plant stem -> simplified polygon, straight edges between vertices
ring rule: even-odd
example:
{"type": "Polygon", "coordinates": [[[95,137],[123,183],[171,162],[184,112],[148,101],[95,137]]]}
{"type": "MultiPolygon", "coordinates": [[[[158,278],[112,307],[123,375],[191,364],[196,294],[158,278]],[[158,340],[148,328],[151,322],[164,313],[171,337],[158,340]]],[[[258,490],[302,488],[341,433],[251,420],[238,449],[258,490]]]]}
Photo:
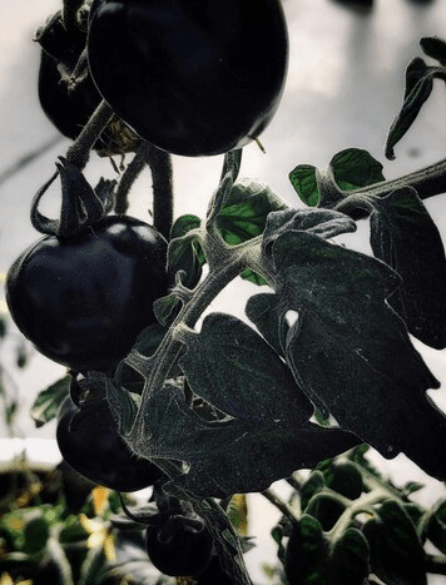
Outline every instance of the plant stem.
{"type": "Polygon", "coordinates": [[[203,312],[227,284],[240,274],[244,267],[244,263],[241,257],[237,257],[233,262],[224,262],[218,271],[209,274],[197,287],[190,301],[186,302],[152,357],[143,359],[142,363],[137,356],[136,361],[132,360],[132,353],[125,360],[130,366],[135,368],[139,373],[147,378],[147,382],[143,391],[139,413],[143,410],[145,401],[153,393],[154,389],[160,387],[168,376],[170,370],[176,362],[180,351],[183,345],[175,336],[179,327],[193,328],[203,312]]]}
{"type": "Polygon", "coordinates": [[[289,484],[296,492],[300,493],[302,487],[305,480],[302,478],[298,476],[297,472],[286,478],[286,480],[289,484]]]}
{"type": "Polygon", "coordinates": [[[90,152],[100,135],[113,116],[113,111],[109,105],[103,99],[75,141],[67,151],[66,160],[82,170],[86,165],[89,159],[90,152]]]}
{"type": "Polygon", "coordinates": [[[348,214],[350,209],[357,210],[358,198],[362,196],[361,201],[365,198],[369,199],[374,197],[381,198],[385,197],[394,191],[402,188],[409,187],[414,188],[421,199],[425,199],[446,192],[446,158],[425,168],[392,180],[382,181],[369,186],[349,191],[343,191],[345,199],[336,204],[333,208],[348,214]]]}
{"type": "Polygon", "coordinates": [[[269,489],[268,489],[260,493],[271,503],[287,518],[295,525],[298,525],[299,519],[295,514],[288,504],[281,499],[276,493],[269,489]]]}
{"type": "Polygon", "coordinates": [[[153,209],[154,227],[167,239],[169,239],[173,220],[173,171],[171,155],[146,142],[143,146],[145,159],[151,170],[153,186],[153,209]]]}
{"type": "Polygon", "coordinates": [[[80,8],[83,4],[85,0],[63,0],[62,17],[62,21],[64,26],[68,31],[77,29],[78,22],[77,17],[78,12],[80,8]]]}
{"type": "Polygon", "coordinates": [[[128,194],[133,184],[140,174],[146,165],[145,152],[145,144],[139,148],[135,155],[125,170],[119,182],[116,195],[115,212],[119,215],[123,215],[127,212],[129,204],[128,201],[128,194]]]}
{"type": "Polygon", "coordinates": [[[338,538],[342,536],[347,529],[354,517],[362,512],[371,514],[372,506],[388,498],[387,491],[376,488],[374,491],[363,494],[359,499],[353,501],[352,504],[347,507],[334,526],[329,532],[330,537],[330,541],[334,544],[338,538]]]}

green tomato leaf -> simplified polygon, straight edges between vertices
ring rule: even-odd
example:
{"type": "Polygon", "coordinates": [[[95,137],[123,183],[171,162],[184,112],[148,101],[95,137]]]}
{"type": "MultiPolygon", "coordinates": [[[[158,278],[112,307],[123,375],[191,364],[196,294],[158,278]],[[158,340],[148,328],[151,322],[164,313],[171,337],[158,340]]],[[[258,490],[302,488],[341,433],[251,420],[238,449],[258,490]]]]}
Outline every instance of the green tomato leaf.
{"type": "Polygon", "coordinates": [[[429,516],[426,535],[429,540],[444,554],[446,554],[446,501],[443,500],[435,505],[429,516]]]}
{"type": "Polygon", "coordinates": [[[409,516],[398,502],[387,499],[376,511],[378,518],[374,517],[363,525],[363,532],[368,542],[370,550],[371,572],[375,574],[388,585],[426,585],[425,556],[423,547],[418,538],[414,524],[409,516]]]}
{"type": "Polygon", "coordinates": [[[331,160],[330,165],[333,175],[338,186],[343,190],[348,191],[368,186],[381,181],[385,180],[382,172],[383,166],[366,151],[361,149],[351,148],[337,153],[331,160]]]}
{"type": "Polygon", "coordinates": [[[177,219],[172,227],[171,238],[168,249],[168,271],[171,282],[175,282],[175,276],[179,270],[183,271],[182,283],[187,287],[193,289],[200,280],[202,273],[202,267],[205,262],[205,258],[200,244],[200,240],[198,235],[201,224],[201,220],[196,216],[192,215],[184,215],[177,219]]]}
{"type": "MultiPolygon", "coordinates": [[[[155,323],[145,328],[139,335],[134,345],[133,349],[137,351],[144,356],[150,357],[156,350],[167,332],[166,328],[158,323],[155,323]]],[[[118,386],[121,386],[130,392],[141,394],[144,386],[144,378],[140,375],[131,367],[124,362],[121,362],[116,372],[115,379],[118,386]]]]}
{"type": "Polygon", "coordinates": [[[352,500],[358,499],[361,495],[363,490],[363,482],[361,473],[358,466],[349,461],[336,461],[328,460],[326,466],[323,471],[326,484],[332,490],[352,500]]]}
{"type": "Polygon", "coordinates": [[[317,180],[317,170],[315,166],[301,164],[295,167],[289,174],[290,182],[301,199],[308,207],[317,207],[320,197],[320,192],[317,180]]]}
{"type": "Polygon", "coordinates": [[[421,58],[416,58],[408,65],[406,72],[406,86],[403,105],[399,113],[393,122],[389,131],[386,143],[385,154],[388,159],[392,160],[395,158],[394,147],[408,131],[417,117],[422,107],[431,94],[433,87],[433,81],[435,77],[439,76],[438,68],[428,67],[421,58]]]}
{"type": "Polygon", "coordinates": [[[346,215],[338,211],[323,209],[289,209],[285,211],[274,212],[269,215],[265,229],[262,242],[263,248],[267,255],[270,247],[280,236],[289,232],[305,232],[313,234],[325,239],[332,238],[345,233],[355,232],[357,228],[355,221],[346,215]]]}
{"type": "Polygon", "coordinates": [[[374,211],[371,216],[371,244],[374,255],[392,267],[402,277],[402,284],[388,299],[389,304],[404,320],[410,333],[426,344],[437,349],[443,349],[446,345],[446,257],[441,237],[435,224],[417,193],[412,188],[403,188],[374,203],[374,211]]]}
{"type": "Polygon", "coordinates": [[[235,493],[261,492],[266,489],[275,481],[288,477],[296,470],[313,467],[324,458],[336,456],[359,443],[357,437],[336,428],[327,429],[311,423],[299,426],[287,426],[268,424],[251,424],[239,422],[232,427],[232,436],[226,444],[221,444],[218,449],[209,450],[205,456],[195,457],[193,454],[189,460],[192,464],[188,473],[175,479],[175,486],[193,493],[198,497],[210,496],[224,498],[235,493]]]}
{"type": "Polygon", "coordinates": [[[300,423],[309,419],[313,412],[313,406],[297,385],[289,369],[276,353],[253,329],[237,318],[226,314],[214,313],[206,316],[199,334],[192,332],[183,339],[188,349],[180,364],[193,391],[223,412],[233,417],[249,422],[265,422],[274,423],[287,421],[291,423],[300,423]]]}
{"type": "Polygon", "coordinates": [[[50,421],[58,415],[59,409],[62,402],[69,392],[71,378],[68,374],[44,390],[40,392],[31,408],[31,415],[37,427],[40,427],[50,421]]]}
{"type": "Polygon", "coordinates": [[[131,433],[126,439],[137,453],[150,458],[161,458],[188,462],[190,467],[187,474],[177,477],[165,487],[175,493],[182,490],[191,492],[198,497],[226,497],[236,493],[262,491],[275,481],[288,476],[297,469],[311,467],[324,458],[334,456],[354,446],[358,440],[355,436],[337,429],[325,429],[309,423],[303,424],[253,423],[235,419],[212,421],[205,420],[192,410],[186,401],[183,392],[176,386],[167,385],[153,393],[146,403],[146,408],[131,433]]]}
{"type": "Polygon", "coordinates": [[[105,391],[112,414],[117,422],[120,434],[127,434],[130,430],[135,420],[137,411],[137,404],[134,396],[107,377],[103,374],[90,372],[88,376],[88,384],[91,389],[95,388],[102,393],[105,391]]]}
{"type": "MultiPolygon", "coordinates": [[[[286,203],[273,193],[269,186],[247,180],[241,180],[234,185],[224,206],[217,217],[217,226],[224,240],[230,245],[236,245],[261,235],[265,227],[268,214],[273,211],[287,208],[286,203]]],[[[265,279],[251,270],[246,270],[240,274],[242,278],[259,286],[268,284],[265,279]]]]}
{"type": "Polygon", "coordinates": [[[412,344],[403,322],[385,301],[400,281],[396,273],[383,263],[366,255],[337,246],[306,232],[286,232],[276,239],[271,251],[272,260],[276,270],[276,293],[285,318],[287,311],[295,311],[300,315],[288,332],[286,353],[287,361],[303,391],[322,412],[330,412],[343,429],[351,431],[376,448],[384,457],[393,457],[401,450],[432,476],[446,480],[446,467],[442,446],[446,441],[446,418],[426,397],[425,390],[440,386],[412,344]]]}
{"type": "Polygon", "coordinates": [[[267,280],[258,274],[249,269],[245,269],[240,275],[241,278],[250,282],[258,286],[263,286],[268,284],[267,280]]]}
{"type": "Polygon", "coordinates": [[[369,573],[369,548],[368,543],[361,531],[355,528],[348,528],[340,538],[335,541],[331,555],[330,562],[331,573],[333,580],[333,584],[340,585],[363,585],[369,573]]]}
{"type": "Polygon", "coordinates": [[[391,483],[389,479],[384,477],[380,471],[374,466],[366,456],[366,455],[370,450],[370,446],[364,443],[349,451],[348,458],[353,462],[361,469],[365,469],[367,472],[381,481],[386,481],[389,483],[391,483]]]}
{"type": "Polygon", "coordinates": [[[44,517],[42,511],[37,509],[33,511],[31,517],[26,519],[26,522],[24,530],[24,544],[23,551],[29,554],[35,554],[45,548],[50,534],[49,524],[44,517]]]}
{"type": "Polygon", "coordinates": [[[154,302],[153,307],[155,315],[157,319],[162,326],[167,326],[171,324],[174,320],[180,310],[182,301],[178,297],[175,293],[166,296],[158,299],[154,302]]]}
{"type": "Polygon", "coordinates": [[[175,221],[172,227],[171,232],[171,240],[182,238],[192,230],[200,228],[201,224],[200,218],[196,216],[191,214],[187,214],[180,217],[175,221]]]}
{"type": "Polygon", "coordinates": [[[72,514],[66,518],[58,534],[58,539],[61,544],[72,543],[82,541],[87,541],[89,534],[80,521],[79,516],[72,514]]]}
{"type": "Polygon", "coordinates": [[[410,495],[419,491],[425,487],[425,484],[423,484],[419,482],[414,481],[410,481],[405,483],[403,487],[403,491],[406,495],[410,495]]]}
{"type": "Polygon", "coordinates": [[[224,240],[231,245],[237,245],[262,234],[265,227],[267,217],[270,212],[288,208],[286,203],[271,191],[270,186],[246,180],[242,180],[234,185],[224,206],[217,218],[217,225],[224,240]]]}
{"type": "Polygon", "coordinates": [[[446,66],[446,42],[438,37],[425,37],[420,40],[420,44],[425,54],[430,57],[439,61],[442,66],[446,66]]]}
{"type": "Polygon", "coordinates": [[[300,517],[298,526],[294,527],[289,539],[286,551],[285,560],[285,573],[289,583],[303,585],[332,585],[331,575],[329,567],[329,544],[323,532],[322,527],[318,520],[311,516],[305,514],[300,517]]]}
{"type": "Polygon", "coordinates": [[[288,326],[286,322],[281,319],[281,309],[277,305],[277,295],[266,293],[250,296],[245,309],[245,312],[250,321],[254,324],[265,339],[280,356],[284,358],[284,351],[288,326]]]}
{"type": "Polygon", "coordinates": [[[309,503],[313,497],[313,496],[326,487],[325,479],[323,474],[318,470],[314,470],[302,485],[300,492],[301,502],[301,507],[304,512],[306,511],[309,503]]]}

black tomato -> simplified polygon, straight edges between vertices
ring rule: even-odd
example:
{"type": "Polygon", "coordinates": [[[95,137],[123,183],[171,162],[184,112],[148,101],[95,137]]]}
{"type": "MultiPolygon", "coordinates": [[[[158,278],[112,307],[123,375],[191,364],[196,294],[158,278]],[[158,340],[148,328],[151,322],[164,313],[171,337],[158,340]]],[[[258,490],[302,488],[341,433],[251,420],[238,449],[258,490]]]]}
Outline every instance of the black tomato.
{"type": "MultiPolygon", "coordinates": [[[[70,92],[67,85],[63,82],[58,67],[58,61],[42,50],[39,72],[38,89],[39,100],[43,111],[56,128],[65,136],[73,140],[77,137],[94,111],[101,101],[101,97],[90,78],[86,79],[70,92]]],[[[104,146],[101,142],[97,146],[104,146]]]]}
{"type": "Polygon", "coordinates": [[[155,228],[139,220],[128,217],[108,216],[93,227],[65,239],[47,235],[25,251],[10,268],[6,282],[6,298],[11,315],[23,335],[30,340],[43,355],[78,372],[93,370],[109,372],[126,356],[142,329],[156,322],[153,310],[153,302],[167,293],[168,285],[166,270],[167,242],[155,228]]]}
{"type": "Polygon", "coordinates": [[[92,404],[84,403],[77,407],[69,395],[62,403],[59,414],[56,435],[59,448],[66,463],[86,478],[93,482],[113,490],[124,492],[132,492],[151,486],[157,481],[165,477],[162,471],[152,463],[131,453],[128,447],[116,431],[108,405],[105,401],[96,401],[92,404]]]}
{"type": "Polygon", "coordinates": [[[37,33],[37,39],[42,47],[38,83],[38,94],[41,107],[49,119],[64,136],[74,140],[101,101],[101,97],[91,79],[88,75],[79,83],[69,90],[67,80],[63,80],[63,72],[67,77],[73,72],[86,44],[87,32],[80,29],[67,31],[62,22],[61,12],[59,11],[52,17],[47,25],[37,33]]]}
{"type": "Polygon", "coordinates": [[[206,569],[212,557],[213,547],[213,539],[210,533],[204,525],[201,529],[193,527],[182,521],[181,517],[174,517],[168,519],[169,526],[149,526],[146,531],[146,546],[148,555],[152,563],[161,573],[171,576],[196,576],[206,569]]]}
{"type": "Polygon", "coordinates": [[[173,0],[168,2],[157,0],[97,0],[93,5],[87,44],[90,72],[100,92],[116,113],[142,137],[158,147],[174,154],[189,156],[216,155],[246,145],[263,131],[276,112],[285,84],[288,55],[288,35],[280,0],[173,0]]]}

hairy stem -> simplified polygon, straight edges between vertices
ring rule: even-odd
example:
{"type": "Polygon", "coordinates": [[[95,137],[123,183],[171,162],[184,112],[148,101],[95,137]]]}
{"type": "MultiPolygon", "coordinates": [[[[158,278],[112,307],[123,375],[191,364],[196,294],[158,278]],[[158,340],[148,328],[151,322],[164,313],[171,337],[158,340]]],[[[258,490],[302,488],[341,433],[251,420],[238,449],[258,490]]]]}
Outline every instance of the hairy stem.
{"type": "Polygon", "coordinates": [[[366,199],[370,199],[374,197],[381,198],[385,197],[396,190],[406,187],[410,187],[414,188],[421,199],[425,199],[446,192],[446,158],[425,168],[392,180],[382,181],[366,187],[349,191],[344,191],[345,198],[334,206],[337,211],[341,211],[348,214],[353,210],[353,214],[358,208],[358,202],[362,201],[364,204],[364,209],[370,210],[364,202],[366,199]]]}
{"type": "Polygon", "coordinates": [[[89,159],[90,152],[100,135],[113,116],[113,111],[109,105],[103,99],[77,138],[68,150],[66,157],[67,161],[73,164],[81,170],[84,169],[89,159]]]}
{"type": "Polygon", "coordinates": [[[132,364],[132,354],[125,360],[146,377],[146,382],[142,397],[139,413],[144,409],[144,403],[157,387],[161,387],[168,375],[170,370],[176,362],[183,345],[176,337],[176,332],[181,327],[193,328],[204,311],[224,287],[242,272],[244,265],[243,259],[239,256],[231,262],[224,262],[219,270],[210,274],[199,284],[190,300],[184,304],[182,309],[169,329],[154,355],[146,359],[146,366],[132,364]]]}
{"type": "Polygon", "coordinates": [[[157,148],[149,143],[145,143],[144,148],[145,159],[151,170],[153,186],[153,205],[154,227],[167,239],[169,239],[173,220],[173,170],[171,156],[170,154],[157,148]]]}
{"type": "Polygon", "coordinates": [[[368,514],[372,513],[372,509],[373,505],[377,504],[388,498],[388,493],[384,490],[377,488],[372,491],[364,494],[359,498],[351,503],[344,511],[334,526],[329,532],[331,542],[333,546],[338,539],[342,536],[349,526],[354,518],[354,517],[363,512],[368,514]]]}
{"type": "Polygon", "coordinates": [[[129,206],[128,197],[129,192],[132,186],[146,165],[145,152],[145,145],[144,145],[138,149],[138,150],[124,172],[119,182],[116,195],[115,212],[119,215],[124,215],[127,211],[129,206]]]}

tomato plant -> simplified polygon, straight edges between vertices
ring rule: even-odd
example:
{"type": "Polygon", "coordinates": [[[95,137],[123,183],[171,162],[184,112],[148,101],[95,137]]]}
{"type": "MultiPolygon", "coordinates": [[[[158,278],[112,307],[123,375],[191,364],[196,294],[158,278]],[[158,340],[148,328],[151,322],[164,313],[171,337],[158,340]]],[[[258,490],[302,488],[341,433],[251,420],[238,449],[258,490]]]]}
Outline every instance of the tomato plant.
{"type": "MultiPolygon", "coordinates": [[[[237,495],[260,491],[283,515],[273,532],[281,565],[275,572],[282,583],[374,584],[377,576],[384,584],[427,585],[427,572],[445,572],[446,508],[444,501],[428,511],[411,498],[420,484],[395,485],[370,463],[372,449],[388,460],[402,453],[430,477],[446,482],[446,415],[427,394],[441,386],[414,344],[414,338],[435,350],[446,349],[446,259],[441,235],[423,200],[446,192],[446,161],[388,181],[381,164],[366,151],[351,147],[334,155],[327,171],[299,163],[288,176],[303,205],[293,207],[264,185],[240,177],[243,146],[263,132],[276,110],[285,82],[288,48],[284,15],[277,0],[213,0],[159,2],[155,0],[64,0],[57,27],[51,21],[41,32],[44,50],[61,64],[67,62],[76,81],[80,71],[91,77],[103,98],[56,167],[58,172],[38,190],[31,207],[31,223],[46,236],[25,252],[10,269],[7,280],[7,302],[19,328],[43,354],[81,374],[68,390],[65,378],[40,394],[35,404],[39,425],[60,413],[56,435],[67,463],[92,480],[121,491],[154,484],[147,502],[112,516],[108,530],[127,535],[127,548],[144,552],[144,566],[131,564],[130,581],[143,582],[154,567],[170,576],[191,575],[201,585],[212,582],[252,585],[243,557],[250,544],[243,534],[243,509],[237,505],[237,495]],[[203,218],[191,214],[175,217],[172,153],[191,156],[224,154],[221,175],[203,218]],[[103,179],[93,189],[84,171],[97,140],[117,117],[140,135],[134,156],[110,167],[115,179],[103,179]],[[239,276],[260,287],[247,299],[244,319],[213,310],[213,300],[239,276]],[[146,167],[150,167],[152,225],[126,215],[135,182],[146,167]],[[356,231],[359,220],[369,222],[370,254],[339,244],[337,237],[356,231]],[[61,178],[61,212],[53,221],[41,214],[41,199],[56,178],[61,178]],[[269,488],[275,481],[286,480],[293,491],[287,502],[269,488]],[[433,544],[442,555],[433,558],[426,544],[433,544]]],[[[434,79],[446,79],[446,43],[431,36],[420,43],[429,62],[417,57],[408,65],[403,105],[389,132],[385,153],[391,160],[396,144],[409,129],[432,91],[434,79]]]]}
{"type": "Polygon", "coordinates": [[[128,217],[109,216],[91,228],[66,238],[51,236],[44,237],[26,250],[10,269],[7,279],[7,301],[11,314],[22,333],[46,356],[76,371],[83,372],[90,370],[111,371],[128,352],[143,328],[156,322],[152,306],[154,301],[167,293],[167,275],[165,269],[167,243],[155,228],[139,220],[128,217]]]}
{"type": "Polygon", "coordinates": [[[287,32],[280,2],[276,0],[258,0],[254,14],[248,0],[203,0],[196,2],[177,1],[168,3],[138,0],[130,2],[95,2],[88,37],[88,55],[91,74],[100,92],[116,113],[142,137],[158,147],[179,155],[194,156],[219,154],[243,146],[259,136],[271,120],[278,106],[285,82],[288,52],[287,32]]]}

